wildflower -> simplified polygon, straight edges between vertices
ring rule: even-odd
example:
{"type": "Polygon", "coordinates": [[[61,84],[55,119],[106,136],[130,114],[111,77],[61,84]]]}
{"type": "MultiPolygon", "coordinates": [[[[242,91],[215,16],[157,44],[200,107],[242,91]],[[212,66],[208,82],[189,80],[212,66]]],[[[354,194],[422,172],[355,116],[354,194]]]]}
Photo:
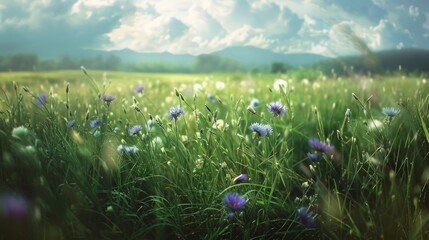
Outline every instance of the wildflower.
{"type": "Polygon", "coordinates": [[[207,97],[213,104],[216,103],[216,99],[214,95],[210,94],[208,94],[207,97]]]}
{"type": "Polygon", "coordinates": [[[238,211],[242,210],[242,209],[246,203],[246,199],[242,196],[235,192],[233,193],[228,193],[223,200],[224,200],[224,202],[228,208],[234,211],[238,211]]]}
{"type": "Polygon", "coordinates": [[[136,86],[136,88],[134,90],[135,93],[142,93],[144,89],[144,86],[140,85],[136,86]]]}
{"type": "Polygon", "coordinates": [[[7,218],[13,218],[18,219],[26,217],[26,216],[28,212],[28,204],[26,200],[21,196],[17,196],[10,194],[4,194],[4,195],[0,197],[0,216],[3,216],[7,218]]]}
{"type": "Polygon", "coordinates": [[[316,153],[316,154],[311,153],[307,153],[307,155],[308,159],[309,159],[314,162],[316,162],[320,160],[322,156],[322,155],[316,153]]]}
{"type": "Polygon", "coordinates": [[[315,217],[313,212],[304,207],[302,207],[297,210],[298,216],[302,224],[307,228],[314,228],[316,224],[315,217]]]}
{"type": "Polygon", "coordinates": [[[73,128],[75,126],[76,122],[76,121],[72,119],[68,121],[67,124],[67,128],[73,128]]]}
{"type": "Polygon", "coordinates": [[[38,96],[37,100],[38,100],[37,104],[40,108],[41,107],[45,104],[46,100],[46,95],[43,93],[42,93],[38,96]]]}
{"type": "Polygon", "coordinates": [[[237,184],[248,180],[248,178],[247,174],[241,174],[235,178],[233,179],[235,180],[233,180],[235,184],[237,184]]]}
{"type": "Polygon", "coordinates": [[[136,125],[132,127],[129,129],[129,135],[131,136],[136,135],[141,131],[141,127],[140,125],[136,125]]]}
{"type": "Polygon", "coordinates": [[[252,123],[249,128],[253,131],[257,133],[259,136],[263,137],[271,134],[272,132],[273,131],[271,126],[269,125],[264,125],[260,123],[252,123]]]}
{"type": "Polygon", "coordinates": [[[117,151],[121,154],[129,153],[130,154],[134,154],[138,152],[139,150],[135,145],[131,146],[122,145],[122,144],[117,147],[117,151]]]}
{"type": "Polygon", "coordinates": [[[106,102],[108,106],[109,106],[112,101],[116,99],[116,96],[106,95],[108,96],[102,96],[100,99],[105,102],[106,102]]]}
{"type": "Polygon", "coordinates": [[[315,150],[319,152],[323,152],[328,153],[333,151],[334,149],[334,147],[325,143],[322,142],[316,139],[312,138],[310,138],[309,141],[309,145],[315,150]]]}
{"type": "Polygon", "coordinates": [[[286,91],[288,85],[288,82],[286,80],[282,79],[276,79],[273,85],[274,89],[277,91],[287,92],[286,91]]]}
{"type": "Polygon", "coordinates": [[[306,78],[302,79],[303,86],[304,85],[308,85],[309,84],[309,80],[306,78]]]}
{"type": "Polygon", "coordinates": [[[389,117],[393,117],[399,114],[400,112],[400,110],[392,107],[386,107],[382,108],[382,110],[383,114],[389,117]]]}
{"type": "Polygon", "coordinates": [[[372,119],[372,120],[368,122],[368,129],[371,130],[378,130],[382,128],[383,128],[383,122],[380,121],[376,119],[372,119]]]}
{"type": "Polygon", "coordinates": [[[90,123],[91,128],[95,128],[103,124],[102,120],[100,119],[94,119],[96,120],[92,120],[90,123]]]}
{"type": "Polygon", "coordinates": [[[249,106],[253,108],[257,107],[257,105],[258,107],[260,103],[258,99],[255,98],[251,100],[249,106]]]}
{"type": "Polygon", "coordinates": [[[224,216],[228,219],[231,219],[235,217],[235,213],[228,213],[224,216]]]}
{"type": "Polygon", "coordinates": [[[286,110],[284,106],[279,102],[273,102],[268,105],[268,111],[272,113],[275,117],[279,116],[283,116],[285,114],[286,110]]]}
{"type": "Polygon", "coordinates": [[[168,118],[170,121],[174,119],[176,121],[182,114],[183,116],[185,112],[184,111],[180,106],[176,105],[176,106],[171,107],[168,112],[167,114],[168,118]]]}
{"type": "Polygon", "coordinates": [[[226,86],[224,82],[220,81],[216,81],[215,85],[216,89],[217,89],[221,90],[225,88],[225,86],[226,86]]]}

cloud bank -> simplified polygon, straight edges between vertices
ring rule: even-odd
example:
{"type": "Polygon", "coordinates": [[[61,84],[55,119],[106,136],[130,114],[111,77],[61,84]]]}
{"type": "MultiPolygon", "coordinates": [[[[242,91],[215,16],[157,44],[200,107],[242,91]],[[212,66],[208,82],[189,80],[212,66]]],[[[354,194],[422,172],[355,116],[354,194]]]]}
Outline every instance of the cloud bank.
{"type": "Polygon", "coordinates": [[[301,52],[317,53],[329,56],[334,56],[359,53],[359,49],[355,47],[344,29],[349,29],[373,50],[378,50],[409,47],[428,48],[426,43],[429,39],[429,5],[417,0],[404,1],[398,0],[377,0],[351,1],[329,0],[298,0],[284,1],[280,0],[242,1],[219,0],[209,1],[175,0],[155,0],[137,1],[115,0],[18,0],[0,4],[0,51],[5,52],[24,52],[41,51],[54,54],[69,49],[97,49],[110,50],[129,49],[141,52],[169,52],[177,54],[195,54],[208,53],[232,46],[254,46],[282,53],[301,52]]]}

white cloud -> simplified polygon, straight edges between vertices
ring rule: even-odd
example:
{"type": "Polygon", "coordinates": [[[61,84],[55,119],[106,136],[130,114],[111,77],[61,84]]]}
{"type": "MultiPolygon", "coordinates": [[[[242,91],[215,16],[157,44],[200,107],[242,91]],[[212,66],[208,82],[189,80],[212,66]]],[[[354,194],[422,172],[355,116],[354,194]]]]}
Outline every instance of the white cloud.
{"type": "Polygon", "coordinates": [[[418,17],[419,15],[419,8],[415,6],[411,5],[410,4],[408,11],[409,15],[413,17],[414,18],[418,17]]]}
{"type": "Polygon", "coordinates": [[[399,42],[401,43],[397,44],[396,48],[399,50],[401,50],[404,46],[403,42],[399,42]]]}
{"type": "Polygon", "coordinates": [[[386,4],[385,0],[372,0],[372,2],[373,4],[378,6],[382,8],[384,8],[386,4]]]}
{"type": "Polygon", "coordinates": [[[211,39],[225,34],[225,31],[220,23],[212,16],[207,11],[196,4],[194,4],[188,11],[187,16],[183,20],[190,28],[191,33],[199,36],[205,39],[211,39]]]}
{"type": "Polygon", "coordinates": [[[312,18],[310,17],[306,14],[304,14],[304,23],[308,25],[309,26],[315,25],[316,21],[312,18]]]}
{"type": "Polygon", "coordinates": [[[399,45],[406,47],[414,44],[425,45],[429,34],[429,7],[418,1],[411,1],[412,5],[406,5],[400,0],[392,0],[395,4],[382,0],[343,2],[339,0],[263,0],[259,1],[247,0],[221,0],[205,1],[177,0],[173,1],[161,0],[130,1],[126,0],[78,0],[74,1],[54,0],[17,0],[0,3],[0,44],[9,37],[8,31],[20,33],[13,36],[29,39],[38,35],[42,42],[47,40],[59,42],[56,36],[71,44],[75,41],[86,46],[97,44],[98,48],[113,49],[129,48],[139,51],[144,51],[200,54],[215,51],[229,46],[242,45],[250,45],[280,52],[312,52],[327,55],[338,55],[354,53],[357,51],[341,31],[346,25],[357,36],[372,49],[394,48],[399,45]]]}
{"type": "Polygon", "coordinates": [[[286,10],[282,10],[279,5],[267,1],[251,4],[228,1],[204,1],[191,3],[187,0],[180,0],[181,4],[188,7],[179,11],[162,1],[149,1],[144,3],[136,4],[138,11],[131,16],[123,17],[120,25],[106,35],[111,42],[102,46],[111,49],[129,48],[139,51],[170,51],[174,53],[189,53],[194,54],[207,53],[231,46],[240,45],[250,45],[265,48],[273,48],[281,34],[292,34],[297,31],[293,29],[295,22],[293,13],[286,10]],[[179,22],[184,30],[176,34],[170,34],[173,29],[172,22],[179,22]]]}
{"type": "Polygon", "coordinates": [[[82,11],[84,11],[88,9],[92,9],[94,10],[100,8],[111,6],[115,3],[115,0],[79,0],[72,6],[71,11],[72,14],[78,13],[82,11]]]}
{"type": "Polygon", "coordinates": [[[426,19],[423,25],[423,28],[427,31],[428,31],[429,34],[429,13],[426,13],[424,14],[426,19]]]}
{"type": "Polygon", "coordinates": [[[185,25],[179,19],[157,14],[153,15],[137,12],[131,17],[121,20],[121,25],[110,32],[107,36],[111,42],[107,48],[118,49],[129,48],[138,51],[170,51],[169,46],[175,39],[180,38],[187,29],[185,25]]]}

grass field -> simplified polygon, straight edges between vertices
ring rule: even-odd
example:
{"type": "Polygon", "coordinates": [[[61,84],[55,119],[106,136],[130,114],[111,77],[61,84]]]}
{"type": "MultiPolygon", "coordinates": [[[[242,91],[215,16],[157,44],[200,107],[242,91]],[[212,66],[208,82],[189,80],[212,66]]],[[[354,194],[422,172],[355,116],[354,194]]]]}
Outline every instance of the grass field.
{"type": "Polygon", "coordinates": [[[396,73],[392,75],[336,77],[322,75],[306,79],[299,75],[238,74],[186,75],[86,71],[0,73],[0,112],[0,239],[290,239],[429,239],[429,83],[422,77],[396,73]]]}

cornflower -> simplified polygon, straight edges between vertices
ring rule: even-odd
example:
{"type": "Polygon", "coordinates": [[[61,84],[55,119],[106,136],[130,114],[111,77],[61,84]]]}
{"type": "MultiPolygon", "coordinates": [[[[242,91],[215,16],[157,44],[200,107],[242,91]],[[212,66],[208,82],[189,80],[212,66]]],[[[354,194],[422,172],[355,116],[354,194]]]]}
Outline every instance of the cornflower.
{"type": "Polygon", "coordinates": [[[316,225],[315,217],[313,212],[304,207],[301,207],[297,210],[298,216],[302,224],[307,228],[314,228],[316,225]]]}
{"type": "Polygon", "coordinates": [[[333,151],[334,149],[334,147],[318,140],[314,138],[310,138],[309,141],[309,145],[315,150],[319,152],[329,153],[333,151]]]}
{"type": "Polygon", "coordinates": [[[254,132],[256,132],[259,136],[264,137],[270,135],[272,132],[273,131],[271,126],[270,125],[266,125],[259,123],[252,123],[249,128],[251,130],[254,132]]]}
{"type": "Polygon", "coordinates": [[[117,151],[121,154],[129,153],[130,154],[134,154],[138,152],[140,150],[135,146],[134,145],[132,146],[120,145],[117,147],[117,151]]]}
{"type": "Polygon", "coordinates": [[[168,118],[170,121],[174,119],[176,121],[180,116],[185,114],[184,109],[177,105],[172,107],[171,107],[168,112],[167,114],[168,118]]]}
{"type": "Polygon", "coordinates": [[[141,131],[141,127],[140,125],[136,125],[132,127],[129,129],[129,135],[131,136],[136,135],[141,131]]]}
{"type": "Polygon", "coordinates": [[[246,203],[246,199],[242,196],[235,192],[233,193],[228,193],[223,200],[225,204],[229,209],[235,211],[241,211],[246,203]]]}
{"type": "Polygon", "coordinates": [[[258,107],[260,103],[258,99],[254,98],[250,101],[249,107],[250,106],[253,108],[257,107],[257,105],[258,107]]]}
{"type": "Polygon", "coordinates": [[[321,154],[313,153],[315,154],[311,153],[307,153],[307,155],[308,159],[309,159],[314,162],[316,162],[320,160],[322,156],[321,154]]]}
{"type": "Polygon", "coordinates": [[[279,102],[273,102],[268,104],[268,111],[272,113],[275,116],[273,117],[283,116],[285,114],[286,110],[284,106],[279,102]]]}
{"type": "Polygon", "coordinates": [[[144,88],[144,86],[140,85],[138,85],[135,89],[134,91],[135,93],[139,93],[143,92],[144,88]]]}
{"type": "Polygon", "coordinates": [[[106,102],[108,106],[109,106],[112,101],[116,99],[116,96],[108,95],[106,96],[102,96],[100,99],[105,102],[106,102]]]}
{"type": "Polygon", "coordinates": [[[99,126],[103,124],[102,120],[100,119],[94,119],[96,120],[92,120],[90,123],[91,128],[94,128],[99,126]]]}
{"type": "Polygon", "coordinates": [[[382,110],[383,114],[389,117],[393,117],[399,114],[400,112],[400,110],[392,107],[386,107],[382,108],[382,110]]]}
{"type": "Polygon", "coordinates": [[[41,107],[45,104],[46,100],[46,95],[43,93],[42,93],[38,96],[37,101],[38,101],[37,103],[38,107],[41,107]]]}
{"type": "Polygon", "coordinates": [[[73,128],[75,126],[76,122],[76,121],[72,119],[68,121],[67,124],[67,128],[73,128]]]}

